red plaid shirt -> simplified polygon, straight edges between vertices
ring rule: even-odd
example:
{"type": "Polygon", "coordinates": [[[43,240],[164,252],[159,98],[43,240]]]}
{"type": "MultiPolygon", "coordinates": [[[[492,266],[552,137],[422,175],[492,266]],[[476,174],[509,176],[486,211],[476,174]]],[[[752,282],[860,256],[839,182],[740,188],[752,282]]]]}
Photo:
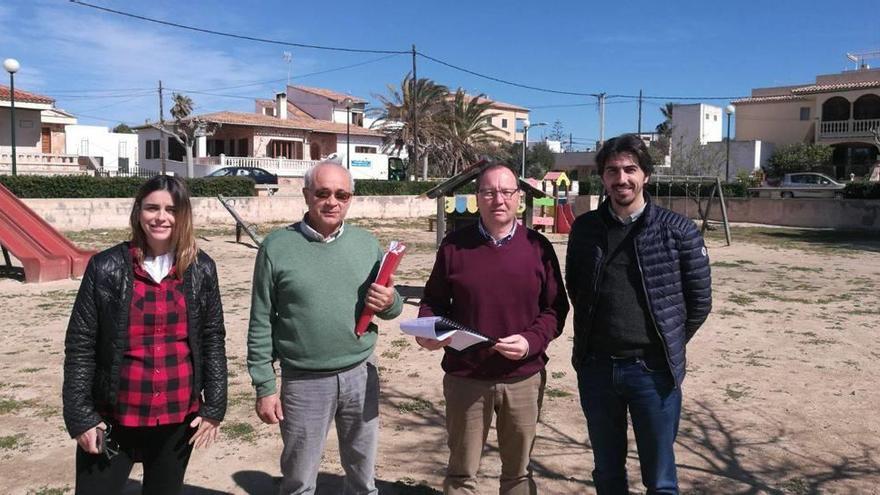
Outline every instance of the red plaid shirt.
{"type": "Polygon", "coordinates": [[[193,367],[187,338],[188,334],[186,303],[182,280],[175,277],[175,268],[159,283],[154,282],[139,263],[135,262],[127,347],[124,352],[120,375],[120,387],[114,416],[121,425],[136,427],[181,423],[188,414],[198,411],[198,401],[192,398],[193,367]]]}

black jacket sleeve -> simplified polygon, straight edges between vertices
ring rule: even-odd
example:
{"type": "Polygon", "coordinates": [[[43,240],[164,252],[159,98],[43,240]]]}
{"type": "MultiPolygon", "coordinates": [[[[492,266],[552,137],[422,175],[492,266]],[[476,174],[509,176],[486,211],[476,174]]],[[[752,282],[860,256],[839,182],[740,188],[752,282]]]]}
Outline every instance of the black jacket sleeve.
{"type": "Polygon", "coordinates": [[[99,328],[98,313],[96,298],[96,284],[97,268],[93,257],[87,267],[80,285],[70,318],[65,339],[64,377],[62,390],[63,416],[68,433],[73,438],[99,424],[103,420],[95,409],[92,391],[95,377],[97,345],[97,336],[99,328]]]}
{"type": "Polygon", "coordinates": [[[221,421],[225,415],[227,404],[227,365],[225,347],[225,327],[216,266],[212,259],[205,256],[203,285],[206,290],[204,314],[204,322],[201,332],[203,375],[203,388],[204,400],[199,412],[202,417],[221,421]]]}
{"type": "Polygon", "coordinates": [[[711,310],[712,305],[710,264],[706,248],[702,237],[693,222],[688,221],[682,236],[680,247],[680,267],[682,275],[682,288],[686,306],[685,339],[690,340],[707,318],[711,310]]]}

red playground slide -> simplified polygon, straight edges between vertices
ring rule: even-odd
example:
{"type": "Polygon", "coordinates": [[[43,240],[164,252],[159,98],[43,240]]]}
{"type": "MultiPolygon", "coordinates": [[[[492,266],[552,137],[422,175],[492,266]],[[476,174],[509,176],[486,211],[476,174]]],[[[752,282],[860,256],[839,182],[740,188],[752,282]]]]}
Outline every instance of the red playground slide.
{"type": "Polygon", "coordinates": [[[81,277],[93,252],[79,249],[0,183],[0,244],[9,250],[23,265],[26,283],[44,282],[74,277],[81,277]]]}
{"type": "Polygon", "coordinates": [[[570,233],[572,225],[574,221],[574,216],[571,204],[560,204],[556,209],[556,227],[555,232],[565,234],[570,233]]]}

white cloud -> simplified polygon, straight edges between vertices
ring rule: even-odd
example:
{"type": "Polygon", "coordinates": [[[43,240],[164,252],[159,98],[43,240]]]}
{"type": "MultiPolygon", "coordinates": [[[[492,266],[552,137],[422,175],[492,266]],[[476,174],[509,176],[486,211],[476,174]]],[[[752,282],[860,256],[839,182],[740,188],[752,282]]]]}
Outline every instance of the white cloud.
{"type": "MultiPolygon", "coordinates": [[[[144,94],[156,87],[160,78],[166,88],[213,91],[211,89],[284,78],[287,71],[281,56],[282,47],[272,47],[176,30],[89,10],[65,2],[19,7],[15,13],[8,7],[0,7],[0,23],[8,27],[11,16],[20,19],[12,30],[0,35],[0,45],[14,44],[22,63],[21,86],[55,97],[59,106],[77,112],[134,123],[157,117],[157,93],[144,94]],[[123,89],[124,98],[81,98],[84,93],[102,89],[123,89]],[[80,95],[71,95],[71,90],[84,90],[80,95]]],[[[200,112],[224,109],[252,110],[253,102],[246,100],[191,94],[200,112]]],[[[272,97],[272,89],[283,88],[283,81],[275,84],[212,92],[272,97]]],[[[295,53],[293,74],[313,69],[316,62],[295,53]]]]}

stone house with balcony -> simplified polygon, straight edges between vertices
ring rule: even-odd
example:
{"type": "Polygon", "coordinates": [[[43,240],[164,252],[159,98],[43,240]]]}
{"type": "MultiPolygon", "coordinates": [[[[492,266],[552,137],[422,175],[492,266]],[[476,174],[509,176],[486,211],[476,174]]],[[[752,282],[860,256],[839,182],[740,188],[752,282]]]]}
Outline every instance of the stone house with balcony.
{"type": "MultiPolygon", "coordinates": [[[[198,138],[194,146],[195,176],[203,176],[225,166],[241,166],[258,167],[281,176],[301,177],[309,167],[335,154],[344,154],[348,144],[353,154],[376,154],[380,151],[383,137],[381,133],[354,124],[347,126],[344,119],[340,122],[316,118],[288,100],[286,93],[279,93],[274,100],[257,100],[255,113],[223,111],[194,116],[210,124],[217,124],[217,129],[212,135],[198,138]]],[[[162,152],[166,155],[166,170],[185,175],[185,150],[173,137],[165,136],[151,125],[136,127],[138,135],[139,162],[142,168],[160,171],[162,152]]],[[[334,118],[338,113],[338,108],[318,115],[334,118]]]]}
{"type": "Polygon", "coordinates": [[[817,143],[833,147],[833,161],[836,177],[848,179],[850,173],[860,176],[866,175],[880,153],[874,141],[874,130],[880,128],[880,69],[863,68],[840,73],[817,76],[814,83],[753,89],[750,97],[732,101],[736,108],[736,140],[760,140],[780,146],[797,143],[817,143]]]}
{"type": "MultiPolygon", "coordinates": [[[[74,116],[56,107],[54,98],[26,91],[15,89],[15,120],[17,172],[21,174],[63,174],[80,173],[76,155],[65,154],[66,136],[65,125],[77,124],[74,116]]],[[[0,85],[0,173],[7,173],[11,172],[12,153],[11,130],[11,94],[9,86],[0,85]]]]}

